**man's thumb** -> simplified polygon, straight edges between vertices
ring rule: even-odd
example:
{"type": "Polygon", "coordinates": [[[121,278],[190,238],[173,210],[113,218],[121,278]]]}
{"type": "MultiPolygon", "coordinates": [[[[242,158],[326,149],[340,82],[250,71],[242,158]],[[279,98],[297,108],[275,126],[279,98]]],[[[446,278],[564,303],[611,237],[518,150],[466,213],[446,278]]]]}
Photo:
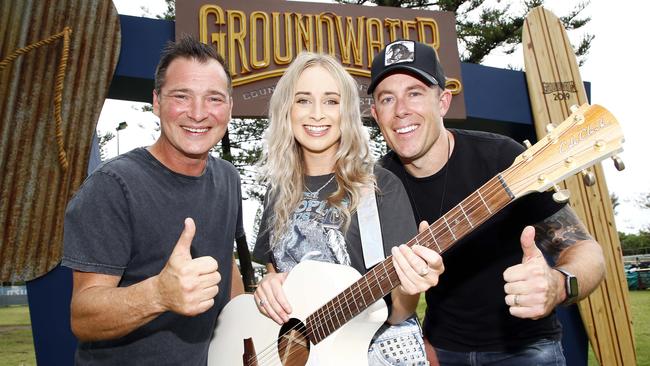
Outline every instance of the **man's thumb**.
{"type": "Polygon", "coordinates": [[[186,218],[184,221],[184,228],[180,236],[172,253],[172,256],[180,255],[191,259],[191,253],[190,251],[196,228],[195,229],[195,224],[192,218],[186,218]]]}
{"type": "Polygon", "coordinates": [[[522,264],[533,258],[541,255],[541,251],[539,249],[536,245],[534,240],[535,238],[535,229],[531,226],[526,226],[521,235],[520,239],[523,255],[522,264]]]}

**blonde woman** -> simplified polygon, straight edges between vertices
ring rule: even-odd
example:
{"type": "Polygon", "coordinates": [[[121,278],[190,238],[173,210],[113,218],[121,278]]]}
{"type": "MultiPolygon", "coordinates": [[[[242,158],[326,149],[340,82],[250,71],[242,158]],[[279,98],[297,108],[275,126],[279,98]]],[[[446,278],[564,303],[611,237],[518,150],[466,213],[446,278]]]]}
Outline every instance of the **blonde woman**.
{"type": "Polygon", "coordinates": [[[441,257],[432,250],[419,246],[409,247],[402,245],[416,234],[416,227],[406,192],[397,178],[389,172],[375,165],[369,147],[367,134],[362,125],[359,109],[358,86],[336,59],[326,55],[302,53],[293,62],[278,83],[270,102],[269,126],[265,134],[265,153],[260,167],[263,179],[268,186],[264,212],[253,257],[266,264],[269,272],[260,283],[254,295],[259,311],[281,325],[289,320],[292,310],[282,289],[282,284],[293,267],[304,260],[314,260],[352,266],[363,275],[367,270],[364,261],[356,211],[365,187],[375,188],[385,256],[391,255],[401,283],[386,299],[391,305],[387,323],[379,329],[369,349],[369,362],[373,365],[426,364],[420,329],[413,315],[421,292],[435,285],[443,268],[441,257]],[[381,347],[381,343],[399,338],[404,340],[402,345],[409,355],[406,359],[387,351],[388,347],[381,347]]]}

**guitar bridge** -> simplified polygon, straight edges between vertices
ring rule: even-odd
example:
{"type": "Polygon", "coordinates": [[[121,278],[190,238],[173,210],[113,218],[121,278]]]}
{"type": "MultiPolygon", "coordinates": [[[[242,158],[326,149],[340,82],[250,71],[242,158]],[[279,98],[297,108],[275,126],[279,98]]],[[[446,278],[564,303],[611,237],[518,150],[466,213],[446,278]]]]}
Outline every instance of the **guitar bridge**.
{"type": "Polygon", "coordinates": [[[251,338],[247,338],[243,340],[244,346],[244,352],[242,356],[243,360],[243,366],[258,366],[257,356],[255,350],[254,344],[251,338]]]}

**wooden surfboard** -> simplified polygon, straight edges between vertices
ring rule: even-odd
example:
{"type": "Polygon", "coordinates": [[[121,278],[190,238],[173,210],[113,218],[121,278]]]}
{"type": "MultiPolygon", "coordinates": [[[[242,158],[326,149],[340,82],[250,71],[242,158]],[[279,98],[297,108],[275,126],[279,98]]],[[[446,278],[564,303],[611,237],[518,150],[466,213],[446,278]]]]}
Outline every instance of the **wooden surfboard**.
{"type": "MultiPolygon", "coordinates": [[[[563,186],[571,191],[570,204],[588,227],[589,231],[602,246],[606,262],[606,278],[599,288],[591,295],[579,303],[580,312],[593,350],[601,365],[636,365],[636,354],[632,329],[629,297],[618,235],[615,224],[613,209],[601,166],[598,164],[590,169],[595,178],[595,184],[587,186],[579,174],[564,181],[563,186]]],[[[583,82],[580,76],[575,56],[563,25],[553,13],[541,7],[537,7],[527,15],[523,28],[522,40],[526,75],[537,136],[541,138],[547,134],[547,125],[560,123],[571,114],[570,108],[574,105],[581,105],[588,102],[583,82]]]]}

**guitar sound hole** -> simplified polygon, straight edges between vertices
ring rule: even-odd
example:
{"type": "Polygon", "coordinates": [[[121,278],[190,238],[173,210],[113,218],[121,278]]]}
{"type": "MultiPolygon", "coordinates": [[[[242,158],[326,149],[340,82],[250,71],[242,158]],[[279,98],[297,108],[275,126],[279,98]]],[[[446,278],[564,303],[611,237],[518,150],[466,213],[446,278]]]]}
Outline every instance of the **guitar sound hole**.
{"type": "Polygon", "coordinates": [[[299,320],[295,319],[291,319],[281,327],[278,339],[278,349],[279,357],[283,366],[303,366],[306,364],[309,354],[310,343],[306,331],[306,326],[299,320]]]}

